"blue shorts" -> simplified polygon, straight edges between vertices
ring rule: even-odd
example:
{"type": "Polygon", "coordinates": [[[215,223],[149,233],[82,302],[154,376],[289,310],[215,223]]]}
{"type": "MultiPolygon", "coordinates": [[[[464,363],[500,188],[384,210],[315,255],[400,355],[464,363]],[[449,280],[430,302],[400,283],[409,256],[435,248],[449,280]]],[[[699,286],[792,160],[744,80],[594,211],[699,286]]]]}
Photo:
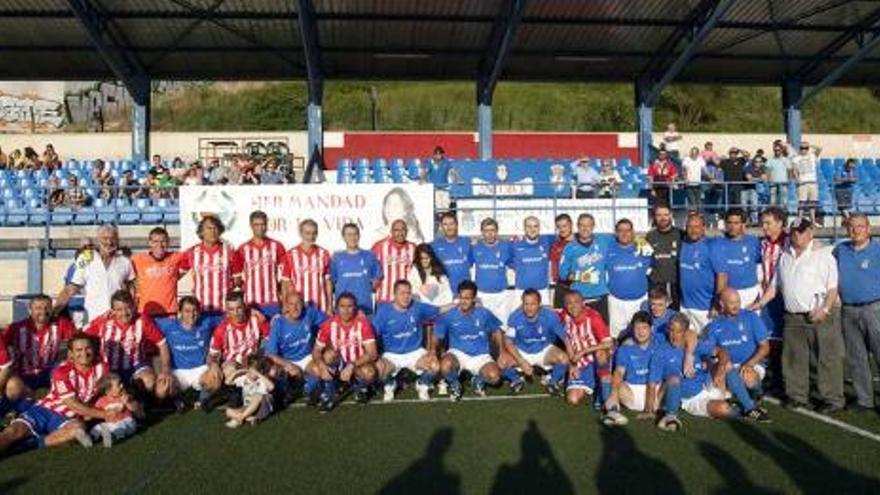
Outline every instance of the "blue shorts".
{"type": "Polygon", "coordinates": [[[256,309],[264,315],[267,320],[271,320],[275,316],[281,313],[281,309],[280,305],[276,303],[277,304],[272,304],[260,306],[256,306],[256,309]]]}
{"type": "Polygon", "coordinates": [[[767,329],[771,340],[782,340],[783,336],[784,302],[781,292],[760,311],[760,317],[767,329]]]}
{"type": "Polygon", "coordinates": [[[595,389],[597,375],[596,370],[596,366],[593,362],[585,366],[580,368],[574,378],[569,377],[567,388],[567,390],[579,389],[586,390],[588,394],[592,394],[595,389]]]}
{"type": "Polygon", "coordinates": [[[50,387],[51,383],[51,369],[47,369],[36,375],[26,376],[21,376],[21,378],[24,383],[31,391],[35,391],[39,389],[46,389],[50,387]]]}
{"type": "Polygon", "coordinates": [[[24,412],[34,405],[34,401],[29,398],[23,398],[15,400],[9,400],[8,398],[0,396],[0,416],[4,416],[10,413],[20,414],[24,412]]]}
{"type": "Polygon", "coordinates": [[[59,429],[72,419],[63,416],[51,410],[40,405],[34,404],[13,421],[19,421],[25,423],[34,437],[43,437],[59,429]]]}

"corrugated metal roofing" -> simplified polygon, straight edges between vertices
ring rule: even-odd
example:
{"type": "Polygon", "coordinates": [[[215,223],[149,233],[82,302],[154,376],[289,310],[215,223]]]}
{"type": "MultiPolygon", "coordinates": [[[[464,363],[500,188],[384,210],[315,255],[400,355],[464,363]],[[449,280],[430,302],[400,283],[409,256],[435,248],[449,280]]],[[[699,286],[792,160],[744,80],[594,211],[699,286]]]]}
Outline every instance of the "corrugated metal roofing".
{"type": "MultiPolygon", "coordinates": [[[[88,0],[101,13],[103,24],[113,32],[120,47],[139,60],[151,77],[165,79],[277,79],[305,78],[297,0],[88,0]]],[[[326,78],[475,79],[499,17],[512,0],[313,0],[324,73],[326,78]]],[[[656,71],[668,66],[687,44],[691,14],[712,0],[526,0],[522,21],[502,70],[502,78],[512,80],[633,81],[651,67],[656,71]],[[669,48],[670,39],[681,41],[669,48]]],[[[859,42],[880,35],[880,22],[861,27],[872,14],[880,14],[880,2],[847,0],[738,0],[727,12],[677,80],[695,82],[777,84],[808,64],[833,41],[854,29],[861,33],[806,76],[806,83],[818,81],[859,48],[859,42]]],[[[100,56],[66,0],[6,0],[0,3],[0,79],[113,79],[114,74],[100,56]]],[[[840,84],[880,84],[880,51],[874,51],[840,80],[840,84]]]]}

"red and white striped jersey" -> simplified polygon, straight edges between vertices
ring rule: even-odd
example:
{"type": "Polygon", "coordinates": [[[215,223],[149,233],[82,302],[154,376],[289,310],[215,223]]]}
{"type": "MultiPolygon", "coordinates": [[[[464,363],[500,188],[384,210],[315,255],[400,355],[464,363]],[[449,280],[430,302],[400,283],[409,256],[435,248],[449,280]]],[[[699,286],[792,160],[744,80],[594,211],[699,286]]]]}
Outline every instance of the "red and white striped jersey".
{"type": "Polygon", "coordinates": [[[373,328],[369,320],[363,315],[359,313],[353,320],[347,323],[343,322],[337,314],[321,324],[315,344],[320,348],[328,346],[338,352],[344,363],[353,363],[366,352],[365,344],[376,341],[373,328]]]}
{"type": "Polygon", "coordinates": [[[39,329],[31,317],[9,325],[2,335],[2,339],[13,352],[13,360],[18,374],[27,377],[32,377],[49,370],[57,363],[62,342],[69,340],[76,331],[71,321],[65,318],[60,318],[39,329]]]}
{"type": "Polygon", "coordinates": [[[259,245],[252,239],[238,248],[237,256],[241,263],[241,275],[243,279],[243,290],[246,303],[250,305],[264,306],[279,303],[278,285],[281,266],[286,255],[284,246],[274,239],[266,238],[259,245]]]}
{"type": "Polygon", "coordinates": [[[766,290],[773,282],[782,253],[788,248],[790,242],[787,234],[783,233],[774,241],[765,236],[761,238],[762,272],[762,289],[766,290]]]}
{"type": "Polygon", "coordinates": [[[301,294],[306,302],[312,302],[322,311],[326,313],[330,310],[331,304],[327,297],[326,284],[329,279],[330,253],[325,249],[314,244],[309,251],[305,251],[301,245],[289,250],[282,266],[282,279],[291,281],[294,290],[301,294]]]}
{"type": "Polygon", "coordinates": [[[152,319],[146,315],[137,315],[132,322],[124,323],[118,321],[113,312],[109,311],[87,325],[83,332],[99,339],[101,352],[111,371],[123,373],[149,364],[148,355],[148,344],[155,346],[161,345],[165,340],[164,336],[158,329],[152,319]]]}
{"type": "Polygon", "coordinates": [[[109,372],[109,368],[105,362],[99,362],[85,371],[79,371],[71,361],[66,361],[52,371],[50,389],[47,395],[36,403],[67,418],[74,418],[78,416],[64,404],[65,400],[73,398],[86,405],[90,405],[97,397],[99,390],[99,380],[109,372]]]}
{"type": "Polygon", "coordinates": [[[233,289],[233,275],[241,272],[240,263],[235,250],[225,243],[220,243],[208,248],[204,243],[200,243],[186,250],[180,258],[180,271],[193,271],[193,294],[200,302],[204,311],[223,311],[227,293],[233,289]]]}
{"type": "Polygon", "coordinates": [[[251,354],[258,352],[261,342],[268,334],[268,322],[253,311],[243,323],[232,322],[226,318],[214,329],[210,349],[210,353],[220,355],[221,363],[232,361],[244,365],[251,354]]]}
{"type": "Polygon", "coordinates": [[[383,278],[377,294],[377,302],[388,302],[393,300],[393,286],[399,280],[406,280],[414,260],[415,250],[415,244],[408,241],[400,245],[388,237],[372,245],[372,251],[378,260],[382,269],[383,278]]]}
{"type": "MultiPolygon", "coordinates": [[[[565,329],[568,342],[573,352],[578,353],[587,348],[595,346],[602,342],[610,340],[611,338],[608,327],[599,313],[591,308],[585,306],[581,314],[578,318],[572,318],[566,310],[560,310],[559,315],[565,329]]],[[[578,367],[583,367],[593,362],[594,358],[593,354],[584,355],[578,363],[578,367]]]]}

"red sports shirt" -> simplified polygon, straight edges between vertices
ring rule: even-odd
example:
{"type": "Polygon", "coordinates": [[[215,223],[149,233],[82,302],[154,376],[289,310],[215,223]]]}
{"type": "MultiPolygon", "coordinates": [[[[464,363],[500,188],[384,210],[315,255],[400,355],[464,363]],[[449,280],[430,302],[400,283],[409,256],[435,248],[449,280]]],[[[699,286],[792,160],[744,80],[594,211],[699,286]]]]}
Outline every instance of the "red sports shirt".
{"type": "Polygon", "coordinates": [[[415,252],[415,244],[408,241],[402,244],[398,244],[389,237],[374,244],[371,250],[379,262],[382,269],[383,278],[377,294],[377,302],[390,302],[393,298],[393,286],[399,280],[407,280],[409,272],[413,264],[415,252]]]}
{"type": "Polygon", "coordinates": [[[61,343],[70,339],[76,331],[74,326],[68,319],[60,318],[51,322],[43,328],[37,329],[31,317],[9,325],[2,335],[2,341],[13,350],[13,358],[18,374],[27,377],[33,377],[52,368],[58,361],[61,343]]]}
{"type": "MultiPolygon", "coordinates": [[[[611,338],[608,327],[599,313],[593,309],[585,306],[580,316],[576,319],[570,316],[567,311],[563,310],[559,311],[560,318],[565,328],[569,344],[574,352],[578,353],[586,348],[595,346],[602,342],[610,340],[611,338]]],[[[578,367],[583,367],[594,361],[594,354],[589,354],[584,356],[578,363],[578,367]]]]}
{"type": "Polygon", "coordinates": [[[328,312],[332,302],[327,299],[326,285],[329,278],[330,255],[328,251],[314,244],[309,251],[305,251],[301,245],[289,250],[282,266],[282,279],[291,281],[294,290],[301,294],[306,302],[311,302],[324,312],[328,312]]]}
{"type": "Polygon", "coordinates": [[[219,243],[209,248],[202,242],[186,250],[180,258],[180,270],[185,271],[193,270],[193,293],[200,302],[204,311],[223,311],[227,293],[233,289],[233,275],[241,273],[241,264],[234,249],[225,243],[219,243]]]}
{"type": "Polygon", "coordinates": [[[551,279],[556,284],[565,286],[569,285],[568,281],[559,281],[559,266],[563,251],[567,244],[572,241],[558,238],[551,247],[549,255],[551,279]]]}
{"type": "Polygon", "coordinates": [[[375,335],[370,321],[363,314],[359,314],[351,321],[345,324],[338,315],[332,317],[321,325],[315,344],[320,348],[328,346],[338,352],[344,363],[353,363],[366,352],[365,345],[375,341],[375,335]]]}
{"type": "Polygon", "coordinates": [[[280,269],[286,254],[284,246],[280,242],[266,237],[259,246],[253,239],[237,248],[237,257],[241,263],[245,302],[250,305],[264,306],[279,303],[278,285],[280,269]]]}
{"type": "Polygon", "coordinates": [[[268,336],[268,324],[266,320],[259,317],[256,313],[252,313],[245,322],[239,323],[232,322],[225,318],[214,330],[210,348],[210,353],[220,355],[222,363],[233,361],[242,365],[246,364],[247,358],[252,354],[258,352],[262,339],[268,336]]]}
{"type": "Polygon", "coordinates": [[[137,316],[131,323],[119,323],[112,311],[104,314],[87,325],[84,332],[99,339],[102,353],[111,371],[118,372],[126,372],[149,364],[147,348],[147,344],[158,346],[166,340],[150,317],[142,314],[137,316]]]}
{"type": "Polygon", "coordinates": [[[74,418],[78,415],[63,404],[66,399],[74,398],[84,404],[88,405],[94,401],[98,393],[99,380],[109,372],[107,364],[101,361],[85,371],[78,370],[71,361],[66,361],[54,369],[52,373],[49,393],[37,403],[39,405],[68,418],[74,418]]]}

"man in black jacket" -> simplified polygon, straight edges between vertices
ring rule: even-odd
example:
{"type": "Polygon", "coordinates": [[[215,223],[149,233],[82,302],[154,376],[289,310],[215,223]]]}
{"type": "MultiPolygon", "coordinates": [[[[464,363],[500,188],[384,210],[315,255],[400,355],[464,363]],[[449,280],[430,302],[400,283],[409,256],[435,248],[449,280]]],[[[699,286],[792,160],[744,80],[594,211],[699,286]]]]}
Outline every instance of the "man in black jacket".
{"type": "Polygon", "coordinates": [[[672,225],[672,211],[668,205],[658,205],[654,210],[654,222],[655,228],[648,232],[646,239],[652,250],[652,267],[649,277],[651,288],[658,287],[663,287],[671,297],[671,307],[678,311],[680,298],[678,282],[678,255],[684,235],[682,230],[672,225]]]}

